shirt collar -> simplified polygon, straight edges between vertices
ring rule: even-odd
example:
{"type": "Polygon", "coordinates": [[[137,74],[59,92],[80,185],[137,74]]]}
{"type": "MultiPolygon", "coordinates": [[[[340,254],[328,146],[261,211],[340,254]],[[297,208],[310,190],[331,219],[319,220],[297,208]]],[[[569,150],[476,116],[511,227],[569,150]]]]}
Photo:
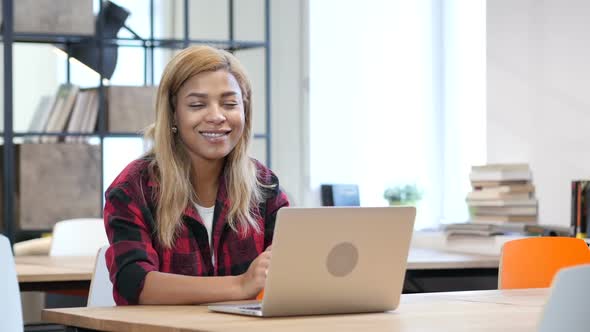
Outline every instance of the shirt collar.
{"type": "MultiPolygon", "coordinates": [[[[221,206],[222,211],[216,211],[214,215],[217,216],[221,216],[220,220],[214,220],[215,228],[216,229],[223,229],[227,221],[225,217],[231,205],[227,192],[227,187],[226,174],[225,169],[221,172],[218,181],[218,188],[215,205],[216,209],[221,206]]],[[[202,221],[195,206],[189,201],[183,212],[183,217],[186,216],[198,221],[202,223],[202,221]]],[[[156,189],[160,186],[153,176],[150,176],[147,185],[153,189],[151,190],[158,190],[156,189]]],[[[158,191],[151,191],[154,192],[158,191]]]]}

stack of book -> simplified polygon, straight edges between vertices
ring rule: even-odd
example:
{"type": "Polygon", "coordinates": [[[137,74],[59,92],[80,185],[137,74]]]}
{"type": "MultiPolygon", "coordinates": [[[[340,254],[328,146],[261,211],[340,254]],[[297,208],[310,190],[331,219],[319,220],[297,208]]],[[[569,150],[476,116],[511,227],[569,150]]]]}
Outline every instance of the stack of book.
{"type": "MultiPolygon", "coordinates": [[[[83,133],[90,133],[94,132],[97,122],[98,102],[98,89],[87,89],[81,90],[78,86],[70,84],[61,84],[54,96],[43,96],[31,121],[29,128],[29,132],[39,132],[58,133],[62,132],[83,133]]],[[[30,140],[34,142],[39,141],[45,143],[54,143],[58,141],[58,137],[48,137],[50,136],[30,140]]],[[[75,141],[79,139],[74,137],[68,137],[67,141],[75,141]]]]}
{"type": "MultiPolygon", "coordinates": [[[[29,128],[29,132],[40,133],[40,132],[57,133],[65,132],[76,134],[86,134],[95,132],[98,122],[99,100],[99,88],[82,89],[76,85],[68,84],[61,84],[54,96],[46,96],[42,97],[32,118],[29,128]]],[[[154,121],[155,117],[154,107],[157,87],[151,86],[108,86],[106,90],[105,100],[107,127],[107,132],[128,133],[139,132],[154,121]]],[[[46,137],[30,139],[31,142],[54,143],[59,141],[57,136],[47,136],[46,137]]],[[[83,137],[70,136],[65,138],[65,142],[82,142],[87,140],[83,137]]]]}
{"type": "Polygon", "coordinates": [[[507,223],[500,223],[496,224],[492,223],[475,223],[468,222],[464,223],[453,223],[444,225],[442,228],[448,236],[458,235],[479,236],[510,235],[510,234],[528,236],[571,236],[571,230],[569,227],[540,225],[519,222],[507,223]]]}
{"type": "Polygon", "coordinates": [[[467,202],[470,209],[471,221],[481,223],[495,223],[518,222],[535,223],[537,219],[537,201],[534,195],[535,190],[532,181],[532,174],[528,164],[490,164],[481,166],[473,166],[470,177],[473,190],[467,196],[467,202]]]}

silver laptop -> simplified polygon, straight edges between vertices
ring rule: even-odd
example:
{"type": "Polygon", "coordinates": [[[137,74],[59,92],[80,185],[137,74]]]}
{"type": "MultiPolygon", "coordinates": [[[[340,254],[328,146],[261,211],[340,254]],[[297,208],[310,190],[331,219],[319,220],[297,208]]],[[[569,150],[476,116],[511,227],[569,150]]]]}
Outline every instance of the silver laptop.
{"type": "Polygon", "coordinates": [[[277,217],[272,248],[272,256],[267,278],[264,297],[261,302],[211,304],[208,308],[214,311],[265,317],[279,316],[374,312],[394,310],[398,306],[403,284],[416,211],[414,207],[380,207],[376,208],[348,207],[297,208],[280,208],[277,217]]]}

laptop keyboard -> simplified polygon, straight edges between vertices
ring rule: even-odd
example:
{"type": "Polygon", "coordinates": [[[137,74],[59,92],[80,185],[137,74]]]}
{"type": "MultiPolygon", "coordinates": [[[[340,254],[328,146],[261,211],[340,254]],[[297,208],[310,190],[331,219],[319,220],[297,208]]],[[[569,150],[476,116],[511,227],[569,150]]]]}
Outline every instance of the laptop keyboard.
{"type": "Polygon", "coordinates": [[[242,309],[251,310],[261,310],[261,305],[254,305],[252,306],[243,306],[239,307],[242,309]]]}

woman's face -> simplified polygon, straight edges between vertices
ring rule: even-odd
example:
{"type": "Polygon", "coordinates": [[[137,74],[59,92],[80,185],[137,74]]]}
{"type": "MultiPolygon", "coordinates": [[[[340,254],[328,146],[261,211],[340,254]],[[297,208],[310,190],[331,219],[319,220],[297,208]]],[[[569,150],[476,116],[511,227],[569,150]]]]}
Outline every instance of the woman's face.
{"type": "Polygon", "coordinates": [[[185,82],[176,95],[175,124],[178,128],[178,134],[186,147],[193,161],[217,161],[224,158],[232,151],[239,141],[243,133],[245,122],[244,108],[241,90],[235,77],[225,70],[219,70],[212,72],[204,72],[196,75],[185,82]]]}

